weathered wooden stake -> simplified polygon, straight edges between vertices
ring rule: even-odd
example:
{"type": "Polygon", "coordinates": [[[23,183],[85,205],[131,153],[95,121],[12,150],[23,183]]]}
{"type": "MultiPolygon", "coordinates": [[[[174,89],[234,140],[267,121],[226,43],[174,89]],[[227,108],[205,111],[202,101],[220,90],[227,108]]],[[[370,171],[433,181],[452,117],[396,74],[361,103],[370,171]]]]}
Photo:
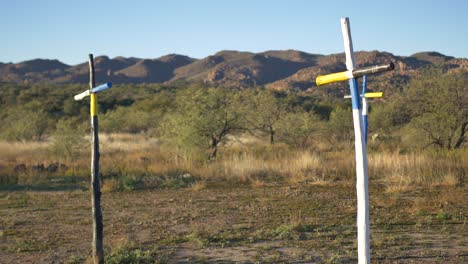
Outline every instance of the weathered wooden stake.
{"type": "MultiPolygon", "coordinates": [[[[97,108],[97,99],[96,94],[92,93],[90,95],[90,110],[91,118],[90,116],[92,134],[91,135],[92,146],[91,161],[91,193],[93,224],[93,240],[92,244],[93,252],[93,259],[95,264],[99,264],[104,263],[103,242],[103,225],[101,205],[100,203],[101,199],[101,193],[99,171],[99,159],[100,155],[99,150],[99,144],[97,108]]],[[[89,59],[90,81],[89,85],[91,91],[95,86],[93,54],[89,54],[89,59]]]]}
{"type": "Polygon", "coordinates": [[[91,152],[91,199],[93,222],[93,240],[92,244],[93,256],[93,261],[95,264],[104,263],[103,242],[103,227],[102,212],[100,203],[101,199],[101,195],[99,171],[99,160],[100,156],[99,149],[99,136],[97,110],[97,98],[96,93],[104,91],[112,87],[112,83],[108,82],[95,87],[94,66],[93,55],[89,53],[89,61],[90,81],[89,83],[90,89],[84,91],[74,96],[75,101],[81,100],[90,95],[90,112],[91,134],[92,149],[91,152]]]}

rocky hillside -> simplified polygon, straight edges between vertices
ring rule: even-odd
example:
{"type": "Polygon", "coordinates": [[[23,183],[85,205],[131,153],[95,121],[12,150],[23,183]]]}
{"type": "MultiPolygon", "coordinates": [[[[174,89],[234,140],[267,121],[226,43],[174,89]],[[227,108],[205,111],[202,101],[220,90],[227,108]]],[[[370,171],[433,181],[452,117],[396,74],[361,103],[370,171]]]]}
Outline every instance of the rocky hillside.
{"type": "MultiPolygon", "coordinates": [[[[285,90],[309,90],[315,87],[315,77],[320,74],[330,73],[345,70],[345,59],[344,54],[321,55],[307,53],[295,50],[269,51],[258,53],[231,51],[225,50],[199,60],[182,55],[172,54],[155,59],[126,58],[122,57],[110,58],[106,56],[95,57],[96,81],[112,81],[116,83],[164,83],[169,84],[176,81],[198,81],[214,85],[222,85],[230,87],[247,87],[262,85],[270,89],[285,90]]],[[[366,52],[356,52],[356,59],[359,67],[387,63],[391,61],[396,65],[395,71],[371,78],[370,84],[383,84],[379,89],[390,89],[399,88],[413,76],[428,66],[439,66],[450,70],[468,72],[468,60],[446,56],[436,52],[421,52],[408,57],[398,56],[385,52],[374,51],[366,52]]],[[[11,63],[0,63],[0,81],[22,83],[88,83],[88,67],[87,62],[73,66],[67,65],[56,60],[36,59],[15,64],[11,63]]],[[[328,87],[328,92],[342,90],[347,84],[335,84],[328,87]]]]}
{"type": "MultiPolygon", "coordinates": [[[[194,62],[196,60],[186,56],[171,54],[157,59],[146,59],[118,57],[111,59],[106,56],[99,56],[95,58],[95,66],[96,80],[111,81],[118,83],[158,83],[168,81],[174,77],[174,70],[181,67],[194,62]]],[[[6,82],[29,83],[39,82],[58,83],[85,83],[89,82],[89,67],[87,62],[72,66],[67,65],[55,60],[50,60],[36,59],[15,64],[10,63],[6,64],[0,64],[0,81],[6,82]]]]}

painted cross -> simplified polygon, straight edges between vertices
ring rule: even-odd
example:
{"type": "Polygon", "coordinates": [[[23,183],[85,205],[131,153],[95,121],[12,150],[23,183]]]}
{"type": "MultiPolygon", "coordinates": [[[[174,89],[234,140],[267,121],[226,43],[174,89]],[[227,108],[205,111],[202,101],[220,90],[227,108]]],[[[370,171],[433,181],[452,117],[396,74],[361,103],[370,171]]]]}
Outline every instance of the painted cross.
{"type": "Polygon", "coordinates": [[[364,85],[364,88],[361,105],[361,96],[358,91],[358,83],[357,78],[366,75],[374,74],[394,69],[394,64],[392,63],[364,68],[356,69],[355,59],[353,49],[349,19],[347,18],[341,18],[341,26],[345,50],[347,71],[317,77],[316,80],[317,85],[322,85],[330,83],[349,80],[351,96],[355,139],[356,167],[357,180],[356,184],[357,194],[357,218],[358,240],[358,259],[360,264],[370,264],[370,241],[369,208],[368,181],[366,141],[367,135],[367,100],[364,85]]]}
{"type": "Polygon", "coordinates": [[[92,194],[91,199],[93,223],[93,239],[92,243],[93,259],[93,263],[97,264],[104,263],[103,236],[103,229],[102,212],[100,203],[101,197],[99,173],[99,160],[100,156],[99,151],[99,141],[97,109],[97,98],[96,93],[112,88],[112,83],[109,82],[95,87],[94,68],[93,54],[89,54],[90,84],[89,82],[90,89],[74,96],[75,101],[81,100],[90,95],[90,113],[92,150],[91,155],[91,186],[92,194]]]}
{"type": "MultiPolygon", "coordinates": [[[[368,114],[369,106],[367,100],[369,98],[379,98],[383,97],[383,92],[367,92],[367,76],[365,75],[363,76],[362,89],[362,93],[360,94],[362,105],[362,113],[363,131],[365,143],[367,144],[368,138],[368,114]]],[[[352,97],[349,95],[345,95],[344,98],[348,99],[352,97]]]]}
{"type": "Polygon", "coordinates": [[[74,99],[78,101],[83,99],[87,96],[89,96],[92,94],[94,94],[111,88],[112,87],[112,83],[111,82],[107,82],[107,83],[102,84],[89,90],[87,90],[81,93],[74,96],[74,99]]]}

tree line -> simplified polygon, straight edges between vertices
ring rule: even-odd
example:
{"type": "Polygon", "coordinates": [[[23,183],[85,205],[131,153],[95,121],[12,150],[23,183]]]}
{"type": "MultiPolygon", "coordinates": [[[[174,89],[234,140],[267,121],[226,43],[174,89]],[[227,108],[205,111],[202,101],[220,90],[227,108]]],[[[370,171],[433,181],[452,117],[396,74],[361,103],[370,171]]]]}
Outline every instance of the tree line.
{"type": "MultiPolygon", "coordinates": [[[[311,95],[267,90],[261,87],[249,89],[240,89],[220,87],[209,87],[199,83],[186,83],[170,87],[158,84],[134,85],[117,85],[107,92],[99,95],[99,102],[101,131],[111,133],[144,133],[161,139],[164,143],[186,152],[198,153],[209,159],[215,159],[221,146],[246,134],[261,138],[270,144],[283,143],[295,148],[310,148],[319,142],[338,147],[353,141],[352,117],[350,107],[351,103],[345,99],[333,97],[317,98],[311,95]]],[[[370,121],[370,134],[376,142],[410,148],[435,148],[456,149],[465,146],[468,127],[468,78],[466,74],[431,69],[409,82],[402,92],[378,101],[371,102],[370,121]]],[[[82,90],[84,85],[22,85],[3,83],[0,87],[0,136],[3,140],[18,141],[57,139],[68,142],[78,133],[84,134],[88,126],[89,114],[89,101],[73,102],[73,95],[82,90]]]]}

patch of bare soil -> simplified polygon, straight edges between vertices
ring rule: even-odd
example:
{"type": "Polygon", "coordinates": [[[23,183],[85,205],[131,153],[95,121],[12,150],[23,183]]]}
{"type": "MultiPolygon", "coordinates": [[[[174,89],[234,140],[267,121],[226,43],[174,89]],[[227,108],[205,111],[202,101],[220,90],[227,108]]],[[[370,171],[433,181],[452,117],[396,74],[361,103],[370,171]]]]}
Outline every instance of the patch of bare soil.
{"type": "MultiPolygon", "coordinates": [[[[209,187],[196,191],[188,189],[135,191],[108,193],[103,194],[104,238],[107,257],[127,253],[135,258],[142,256],[131,252],[145,252],[152,257],[152,262],[185,263],[201,262],[212,263],[353,263],[357,262],[355,215],[355,186],[337,184],[326,186],[305,185],[290,186],[268,186],[253,188],[247,186],[231,187],[209,187]]],[[[396,193],[382,192],[379,186],[370,186],[372,259],[378,263],[468,263],[468,243],[466,223],[468,218],[466,188],[444,187],[396,193]]],[[[86,263],[90,261],[91,245],[91,212],[89,191],[0,191],[0,263],[86,263]]]]}

